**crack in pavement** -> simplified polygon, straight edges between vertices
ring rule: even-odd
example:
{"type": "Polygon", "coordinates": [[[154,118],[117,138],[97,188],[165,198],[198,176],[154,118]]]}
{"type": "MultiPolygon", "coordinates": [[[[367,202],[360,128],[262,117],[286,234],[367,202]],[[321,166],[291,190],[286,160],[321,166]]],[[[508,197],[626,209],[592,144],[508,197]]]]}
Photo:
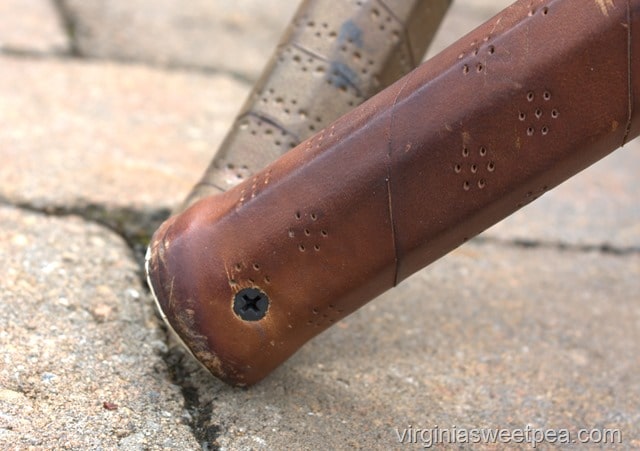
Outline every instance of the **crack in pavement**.
{"type": "Polygon", "coordinates": [[[497,237],[480,235],[472,239],[470,242],[480,245],[493,245],[526,249],[540,249],[555,250],[561,252],[588,253],[596,252],[604,255],[619,256],[640,255],[640,246],[635,246],[621,247],[608,243],[589,244],[571,243],[560,241],[550,241],[530,239],[518,238],[504,240],[497,237]]]}
{"type": "Polygon", "coordinates": [[[51,59],[56,60],[65,60],[73,58],[70,54],[68,50],[61,49],[58,51],[54,50],[46,51],[40,51],[26,48],[16,47],[5,45],[0,50],[0,55],[17,59],[42,60],[47,60],[51,59]]]}
{"type": "Polygon", "coordinates": [[[76,57],[82,57],[77,38],[77,33],[78,23],[75,18],[66,5],[64,0],[51,0],[51,3],[58,16],[61,25],[68,39],[69,45],[69,54],[76,57]]]}
{"type": "Polygon", "coordinates": [[[193,64],[165,62],[166,63],[156,63],[140,59],[110,56],[112,57],[101,57],[76,53],[72,50],[47,52],[43,52],[24,48],[20,48],[8,46],[5,46],[0,49],[0,55],[17,59],[34,60],[49,60],[106,63],[114,63],[124,67],[131,67],[140,66],[163,71],[168,73],[179,72],[185,72],[199,75],[216,76],[225,76],[247,87],[253,86],[255,80],[239,72],[204,66],[200,66],[193,64]]]}
{"type": "MultiPolygon", "coordinates": [[[[223,433],[221,426],[212,423],[212,401],[202,403],[199,393],[199,387],[192,382],[194,371],[198,371],[199,365],[181,345],[170,347],[164,358],[167,365],[172,382],[180,387],[185,402],[184,407],[190,415],[188,423],[195,438],[198,442],[203,450],[210,451],[219,450],[220,446],[217,444],[217,440],[223,433]],[[193,368],[195,364],[198,369],[193,368]]],[[[167,335],[169,341],[169,335],[167,335]]]]}
{"type": "MultiPolygon", "coordinates": [[[[0,204],[51,216],[78,216],[88,221],[94,222],[107,228],[121,237],[132,251],[140,268],[139,277],[146,288],[146,276],[144,272],[144,259],[147,246],[154,232],[171,213],[171,209],[167,207],[151,208],[141,208],[114,206],[109,206],[93,202],[78,201],[75,205],[55,205],[24,201],[12,201],[0,195],[0,204]]],[[[508,239],[485,235],[478,235],[467,242],[479,245],[493,245],[526,249],[544,249],[562,252],[587,253],[597,252],[606,255],[619,256],[640,255],[640,246],[616,246],[610,243],[572,243],[560,241],[550,241],[520,238],[508,239]]]]}

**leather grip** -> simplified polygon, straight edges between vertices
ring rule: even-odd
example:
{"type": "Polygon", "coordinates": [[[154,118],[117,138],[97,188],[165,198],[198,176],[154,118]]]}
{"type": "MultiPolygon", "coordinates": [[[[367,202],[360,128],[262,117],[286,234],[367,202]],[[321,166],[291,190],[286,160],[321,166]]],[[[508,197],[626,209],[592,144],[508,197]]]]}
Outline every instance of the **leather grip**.
{"type": "Polygon", "coordinates": [[[165,317],[193,353],[214,375],[234,385],[250,385],[260,380],[314,336],[394,285],[630,140],[640,132],[637,110],[640,92],[639,44],[640,0],[615,1],[525,0],[518,2],[394,84],[304,142],[259,173],[225,193],[204,198],[180,214],[169,218],[153,236],[147,263],[150,283],[165,317]],[[238,312],[238,297],[244,293],[250,309],[265,316],[246,320],[238,312]]]}

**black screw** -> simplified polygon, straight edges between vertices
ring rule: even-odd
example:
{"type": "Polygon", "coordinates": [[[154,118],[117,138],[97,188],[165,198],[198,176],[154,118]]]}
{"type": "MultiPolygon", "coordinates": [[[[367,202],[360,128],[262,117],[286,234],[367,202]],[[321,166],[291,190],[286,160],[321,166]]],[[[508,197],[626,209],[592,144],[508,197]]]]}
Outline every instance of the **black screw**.
{"type": "Polygon", "coordinates": [[[268,296],[260,290],[256,288],[246,288],[241,290],[235,295],[233,308],[235,313],[242,319],[246,321],[256,321],[262,319],[268,310],[269,302],[268,296]]]}

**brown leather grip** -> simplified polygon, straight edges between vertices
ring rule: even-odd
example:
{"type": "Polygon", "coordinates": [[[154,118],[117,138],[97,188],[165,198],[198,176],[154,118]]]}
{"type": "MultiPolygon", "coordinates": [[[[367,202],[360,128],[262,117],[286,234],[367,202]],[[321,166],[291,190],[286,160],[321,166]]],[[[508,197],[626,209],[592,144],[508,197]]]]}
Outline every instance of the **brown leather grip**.
{"type": "Polygon", "coordinates": [[[215,375],[232,384],[245,385],[257,382],[314,336],[386,290],[636,136],[640,131],[637,109],[640,95],[639,45],[640,1],[522,0],[513,5],[393,85],[304,142],[259,173],[228,192],[202,199],[183,213],[169,219],[154,235],[148,257],[148,277],[166,318],[195,356],[215,375]],[[265,316],[256,320],[241,319],[236,303],[243,292],[249,313],[266,309],[265,316]]]}

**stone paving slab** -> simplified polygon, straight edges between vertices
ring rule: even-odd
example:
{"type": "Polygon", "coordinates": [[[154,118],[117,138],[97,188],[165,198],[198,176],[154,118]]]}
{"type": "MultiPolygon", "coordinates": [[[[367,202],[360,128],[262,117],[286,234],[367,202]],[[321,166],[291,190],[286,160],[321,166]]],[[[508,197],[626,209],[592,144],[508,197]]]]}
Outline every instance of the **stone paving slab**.
{"type": "MultiPolygon", "coordinates": [[[[356,312],[303,347],[296,355],[258,385],[246,390],[228,388],[190,362],[190,379],[210,413],[209,426],[219,432],[215,443],[225,449],[316,449],[320,442],[325,449],[401,449],[395,429],[413,428],[500,428],[567,429],[576,435],[580,429],[620,429],[623,450],[640,447],[640,384],[636,383],[640,365],[640,255],[621,257],[591,252],[558,251],[547,249],[525,249],[471,242],[356,312]]],[[[486,444],[478,449],[501,449],[486,444]]],[[[519,448],[532,449],[529,442],[519,448]]]]}
{"type": "Polygon", "coordinates": [[[247,79],[256,80],[271,55],[283,31],[296,9],[299,2],[284,0],[271,1],[267,4],[260,0],[221,1],[201,0],[140,0],[133,2],[126,0],[64,0],[68,13],[75,24],[75,35],[78,48],[82,55],[101,58],[132,61],[142,61],[158,65],[202,68],[233,73],[247,79]]]}
{"type": "Polygon", "coordinates": [[[55,9],[51,0],[1,0],[0,5],[0,52],[7,51],[21,53],[52,54],[60,54],[67,53],[70,48],[69,40],[59,15],[55,9]]]}
{"type": "Polygon", "coordinates": [[[208,76],[178,71],[166,72],[139,66],[120,66],[109,63],[93,63],[0,57],[0,158],[9,164],[0,165],[0,195],[13,201],[44,205],[74,204],[78,202],[135,206],[172,207],[181,202],[208,164],[248,91],[245,86],[225,76],[208,76]]]}
{"type": "Polygon", "coordinates": [[[163,332],[155,319],[148,294],[139,277],[139,269],[127,247],[121,239],[103,228],[86,222],[76,217],[53,218],[2,206],[0,210],[0,372],[0,449],[113,449],[119,445],[127,449],[193,449],[195,444],[189,428],[183,421],[183,398],[179,387],[172,384],[161,356],[166,349],[163,332]]]}

